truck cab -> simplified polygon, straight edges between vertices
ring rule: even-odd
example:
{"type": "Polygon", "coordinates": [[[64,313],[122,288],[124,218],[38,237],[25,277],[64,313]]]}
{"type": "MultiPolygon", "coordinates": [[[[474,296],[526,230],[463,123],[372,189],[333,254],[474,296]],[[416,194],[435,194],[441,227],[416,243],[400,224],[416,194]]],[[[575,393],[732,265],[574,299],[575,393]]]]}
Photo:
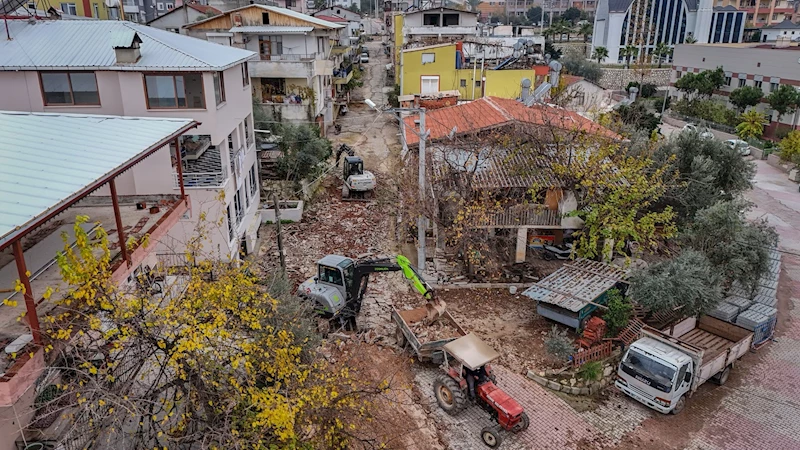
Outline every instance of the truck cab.
{"type": "Polygon", "coordinates": [[[654,339],[645,337],[633,343],[623,357],[619,367],[615,384],[618,388],[628,395],[654,409],[665,414],[672,412],[678,407],[678,413],[685,403],[684,396],[691,388],[694,363],[689,356],[654,339]]]}

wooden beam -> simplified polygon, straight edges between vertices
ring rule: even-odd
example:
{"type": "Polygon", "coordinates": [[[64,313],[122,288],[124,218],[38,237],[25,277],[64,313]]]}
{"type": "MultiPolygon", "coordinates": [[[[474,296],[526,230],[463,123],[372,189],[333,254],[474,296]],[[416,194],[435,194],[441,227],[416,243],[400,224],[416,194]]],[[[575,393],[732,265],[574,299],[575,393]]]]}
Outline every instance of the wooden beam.
{"type": "Polygon", "coordinates": [[[574,264],[564,264],[564,267],[567,267],[599,276],[628,284],[629,283],[627,280],[613,276],[609,274],[604,273],[585,267],[578,266],[574,264]]]}
{"type": "MultiPolygon", "coordinates": [[[[566,292],[560,291],[554,288],[543,286],[540,288],[545,289],[555,293],[561,295],[572,298],[581,302],[588,304],[594,305],[601,308],[608,309],[608,307],[592,301],[583,299],[572,294],[566,292]]],[[[560,306],[561,305],[553,304],[556,306],[560,306]]]]}
{"type": "Polygon", "coordinates": [[[13,253],[17,268],[19,279],[25,290],[24,295],[24,299],[26,306],[26,314],[33,338],[34,342],[38,345],[42,344],[40,328],[35,303],[33,297],[33,293],[25,261],[24,254],[20,240],[18,238],[12,245],[13,253]]]}

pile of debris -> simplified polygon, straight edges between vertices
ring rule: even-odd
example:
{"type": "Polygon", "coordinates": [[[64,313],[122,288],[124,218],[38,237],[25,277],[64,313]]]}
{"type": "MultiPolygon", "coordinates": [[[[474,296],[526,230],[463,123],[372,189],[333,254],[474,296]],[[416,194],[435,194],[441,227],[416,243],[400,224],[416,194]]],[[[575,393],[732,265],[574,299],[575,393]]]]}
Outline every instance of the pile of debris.
{"type": "Polygon", "coordinates": [[[441,317],[430,324],[426,324],[422,322],[413,323],[410,326],[414,334],[420,341],[422,343],[432,342],[444,339],[450,339],[454,337],[460,336],[459,331],[454,324],[449,323],[449,321],[441,317]]]}

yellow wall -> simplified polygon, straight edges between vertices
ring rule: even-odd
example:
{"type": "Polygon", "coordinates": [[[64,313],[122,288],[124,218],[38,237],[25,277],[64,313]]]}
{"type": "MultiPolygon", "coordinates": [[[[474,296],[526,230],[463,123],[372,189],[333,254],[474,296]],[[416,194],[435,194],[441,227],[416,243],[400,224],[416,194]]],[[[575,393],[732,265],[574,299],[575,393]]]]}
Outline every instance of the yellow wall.
{"type": "Polygon", "coordinates": [[[416,50],[407,50],[403,52],[401,95],[408,95],[420,93],[421,87],[421,76],[439,76],[439,91],[456,90],[461,92],[460,100],[472,100],[485,96],[492,96],[515,99],[520,96],[522,78],[528,78],[533,83],[535,79],[535,70],[529,69],[493,70],[484,66],[483,75],[486,79],[485,87],[475,86],[475,81],[482,79],[480,65],[473,72],[473,68],[455,69],[456,50],[454,45],[416,50]],[[421,64],[422,53],[435,53],[435,59],[433,63],[421,64]]]}
{"type": "MultiPolygon", "coordinates": [[[[99,16],[98,19],[102,19],[104,20],[109,18],[108,9],[102,0],[89,0],[89,12],[85,11],[83,0],[69,0],[64,3],[72,3],[76,6],[77,16],[86,17],[94,17],[94,6],[96,3],[99,16]]],[[[53,4],[56,8],[60,8],[60,3],[55,3],[53,4]]],[[[38,8],[40,3],[37,0],[36,4],[38,8]]]]}

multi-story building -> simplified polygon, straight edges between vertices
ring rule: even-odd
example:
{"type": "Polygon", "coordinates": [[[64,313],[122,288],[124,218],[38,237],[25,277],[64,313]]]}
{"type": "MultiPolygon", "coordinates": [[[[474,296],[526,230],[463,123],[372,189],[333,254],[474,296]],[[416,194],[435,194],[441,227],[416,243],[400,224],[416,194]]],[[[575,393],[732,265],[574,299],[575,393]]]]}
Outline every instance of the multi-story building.
{"type": "Polygon", "coordinates": [[[222,12],[210,6],[199,4],[195,2],[189,2],[174,8],[167,13],[156,18],[148,22],[147,25],[156,28],[180,34],[187,34],[183,26],[198,21],[221,14],[222,12]]]}
{"type": "Polygon", "coordinates": [[[253,94],[265,112],[275,120],[299,123],[317,122],[323,131],[335,118],[333,79],[333,68],[348,64],[345,56],[350,37],[344,36],[347,42],[340,42],[345,25],[330,22],[283,8],[259,5],[250,5],[228,11],[219,16],[187,25],[186,30],[189,35],[226,45],[246,49],[257,53],[258,57],[249,63],[249,72],[253,80],[253,94]]]}
{"type": "MultiPolygon", "coordinates": [[[[757,43],[753,44],[679,45],[675,48],[672,69],[671,83],[673,84],[686,73],[696,73],[706,70],[714,70],[721,66],[725,72],[725,84],[713,95],[718,99],[727,99],[731,92],[739,87],[752,86],[762,90],[765,97],[778,88],[782,84],[798,87],[800,83],[800,72],[798,68],[797,47],[782,47],[757,43]]],[[[777,127],[796,126],[794,117],[791,113],[780,118],[763,99],[757,109],[767,115],[771,122],[764,133],[769,136],[774,135],[777,127]]],[[[680,95],[680,92],[673,90],[673,95],[680,95]]]]}
{"type": "Polygon", "coordinates": [[[205,3],[222,11],[228,11],[250,5],[251,4],[258,4],[268,6],[274,6],[289,9],[296,12],[307,13],[311,9],[313,9],[314,3],[313,1],[301,0],[205,0],[205,3]]]}
{"type": "Polygon", "coordinates": [[[714,6],[732,6],[738,8],[746,13],[746,27],[756,27],[760,28],[765,26],[778,24],[786,20],[792,20],[795,15],[793,2],[789,0],[715,0],[714,6]]]}
{"type": "Polygon", "coordinates": [[[483,1],[477,5],[476,9],[479,13],[479,17],[481,21],[489,22],[491,19],[491,17],[500,16],[506,14],[506,0],[490,0],[488,1],[483,1]]]}
{"type": "MultiPolygon", "coordinates": [[[[173,170],[162,174],[172,183],[174,192],[188,191],[191,199],[191,213],[184,216],[163,241],[166,248],[180,252],[182,243],[195,232],[201,213],[212,224],[205,248],[216,257],[236,259],[242,250],[249,252],[255,249],[256,230],[261,221],[258,213],[259,191],[252,109],[252,89],[246,62],[256,54],[247,50],[217,45],[166,31],[122,21],[46,21],[8,20],[11,40],[0,40],[0,83],[3,87],[0,110],[92,114],[162,118],[190,118],[201,124],[191,134],[181,137],[181,157],[173,150],[173,170]],[[182,160],[183,184],[179,183],[177,160],[182,160]]],[[[120,183],[132,183],[127,175],[120,178],[120,183]]],[[[114,139],[130,139],[132,136],[118,136],[114,139]]]]}
{"type": "Polygon", "coordinates": [[[604,62],[617,63],[625,60],[621,50],[629,45],[637,48],[638,54],[633,56],[633,60],[652,53],[660,42],[672,46],[684,43],[691,38],[699,43],[736,43],[742,41],[745,24],[745,12],[732,7],[714,7],[713,0],[599,0],[595,18],[592,47],[606,47],[609,55],[604,62]]]}

